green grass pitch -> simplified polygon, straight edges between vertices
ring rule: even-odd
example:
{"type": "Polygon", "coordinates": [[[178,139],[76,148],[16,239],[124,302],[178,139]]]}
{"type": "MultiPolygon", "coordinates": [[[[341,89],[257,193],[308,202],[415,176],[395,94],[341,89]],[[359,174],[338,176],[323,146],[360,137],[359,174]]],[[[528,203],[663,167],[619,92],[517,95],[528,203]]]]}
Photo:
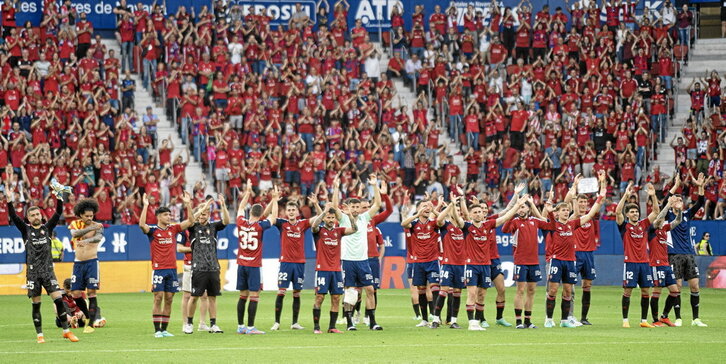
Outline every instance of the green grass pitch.
{"type": "MultiPolygon", "coordinates": [[[[151,318],[152,297],[150,293],[124,294],[100,294],[98,301],[109,324],[92,334],[83,334],[81,330],[74,330],[81,342],[71,343],[60,338],[60,329],[55,328],[51,301],[44,296],[42,307],[46,344],[36,345],[29,300],[23,296],[0,296],[0,304],[3,313],[0,322],[0,363],[58,361],[79,359],[94,362],[294,362],[408,362],[437,361],[460,362],[649,362],[665,360],[672,362],[723,362],[726,354],[726,291],[705,288],[701,292],[701,316],[708,328],[690,327],[691,311],[688,295],[683,295],[683,328],[639,329],[640,301],[634,294],[630,312],[631,329],[621,329],[620,287],[594,287],[590,320],[594,325],[590,327],[544,329],[544,288],[539,287],[535,303],[534,322],[541,328],[534,330],[494,327],[482,332],[471,332],[463,330],[415,328],[408,290],[384,290],[380,292],[377,319],[384,328],[383,332],[372,332],[359,325],[359,332],[346,332],[340,335],[312,333],[312,291],[303,291],[303,297],[300,323],[306,327],[304,331],[290,331],[292,296],[286,297],[282,320],[282,330],[257,336],[236,335],[236,292],[225,292],[219,300],[218,324],[226,331],[223,335],[200,332],[185,336],[181,331],[180,295],[176,295],[169,330],[177,337],[154,339],[151,318]]],[[[257,316],[257,327],[266,332],[273,323],[275,292],[266,292],[262,295],[257,316]]],[[[513,306],[514,288],[508,288],[505,319],[514,322],[513,306]]],[[[486,300],[486,317],[493,325],[495,314],[493,288],[486,300]]],[[[321,326],[327,327],[329,306],[327,301],[323,304],[321,326]]],[[[458,321],[466,328],[466,315],[463,302],[458,321]]],[[[559,320],[559,298],[554,320],[559,320]]]]}

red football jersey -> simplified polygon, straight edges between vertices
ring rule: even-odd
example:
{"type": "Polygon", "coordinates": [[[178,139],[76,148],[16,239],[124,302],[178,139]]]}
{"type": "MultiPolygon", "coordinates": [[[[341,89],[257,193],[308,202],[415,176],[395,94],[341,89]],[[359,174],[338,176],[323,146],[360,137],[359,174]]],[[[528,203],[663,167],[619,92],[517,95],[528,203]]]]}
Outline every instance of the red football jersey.
{"type": "Polygon", "coordinates": [[[327,229],[326,227],[322,226],[318,232],[313,234],[313,236],[317,252],[316,257],[316,271],[341,271],[341,239],[343,236],[346,228],[342,227],[336,227],[332,229],[327,229]]]}
{"type": "Polygon", "coordinates": [[[576,251],[593,251],[597,250],[597,244],[596,239],[599,239],[599,221],[594,219],[586,223],[575,229],[575,233],[576,251]]]}
{"type": "Polygon", "coordinates": [[[671,230],[670,224],[665,224],[659,229],[655,230],[655,235],[649,242],[649,250],[650,266],[669,266],[668,251],[667,232],[671,230]]]}
{"type": "Polygon", "coordinates": [[[181,228],[179,224],[171,224],[166,229],[162,229],[157,226],[153,226],[146,235],[150,238],[151,250],[151,259],[153,270],[170,269],[176,269],[176,252],[177,234],[182,232],[181,228]]]}
{"type": "Polygon", "coordinates": [[[539,228],[546,225],[547,222],[531,216],[525,219],[517,217],[505,223],[502,229],[503,232],[513,234],[514,240],[516,245],[514,249],[514,264],[519,265],[532,265],[539,264],[538,253],[539,246],[538,233],[539,228]]]}
{"type": "Polygon", "coordinates": [[[369,222],[368,227],[367,239],[368,243],[368,258],[377,258],[380,256],[380,252],[379,247],[384,245],[382,233],[379,228],[376,227],[369,222]]]}
{"type": "Polygon", "coordinates": [[[241,216],[236,221],[238,233],[238,243],[237,264],[250,267],[262,267],[262,257],[263,235],[264,231],[272,227],[268,219],[252,223],[245,218],[241,216]]]}
{"type": "Polygon", "coordinates": [[[479,228],[469,222],[466,223],[463,229],[465,237],[465,251],[467,256],[466,263],[474,265],[491,265],[491,260],[490,254],[491,250],[489,244],[495,244],[496,242],[491,240],[490,236],[492,230],[495,230],[496,224],[496,220],[486,220],[479,228]]]}
{"type": "Polygon", "coordinates": [[[580,226],[580,218],[570,220],[566,223],[562,223],[556,220],[553,213],[549,212],[548,218],[550,221],[542,226],[542,230],[548,230],[552,231],[551,248],[552,253],[551,258],[566,261],[576,261],[575,252],[575,245],[574,230],[580,226]]]}
{"type": "MultiPolygon", "coordinates": [[[[488,239],[493,242],[490,245],[490,259],[496,259],[500,258],[497,241],[496,240],[496,229],[490,229],[488,239]]],[[[499,218],[499,214],[492,214],[485,219],[490,220],[495,220],[499,218]]]]}
{"type": "Polygon", "coordinates": [[[427,220],[427,222],[423,223],[417,219],[412,222],[410,229],[412,233],[411,237],[410,246],[411,259],[416,262],[426,262],[438,260],[439,252],[439,238],[440,236],[437,230],[436,220],[427,220]]]}
{"type": "Polygon", "coordinates": [[[442,238],[443,252],[443,264],[456,265],[466,265],[465,248],[465,240],[464,233],[462,229],[447,221],[443,226],[439,228],[440,234],[442,238]]]}
{"type": "Polygon", "coordinates": [[[282,219],[277,219],[275,226],[279,229],[281,240],[281,251],[280,262],[301,263],[305,263],[305,251],[304,246],[305,234],[305,230],[310,228],[310,221],[306,219],[298,220],[295,224],[291,224],[288,220],[282,219]]]}
{"type": "Polygon", "coordinates": [[[634,263],[649,263],[647,248],[647,233],[650,223],[648,219],[644,219],[632,225],[630,222],[625,222],[619,226],[620,233],[621,233],[624,246],[624,261],[634,263]]]}

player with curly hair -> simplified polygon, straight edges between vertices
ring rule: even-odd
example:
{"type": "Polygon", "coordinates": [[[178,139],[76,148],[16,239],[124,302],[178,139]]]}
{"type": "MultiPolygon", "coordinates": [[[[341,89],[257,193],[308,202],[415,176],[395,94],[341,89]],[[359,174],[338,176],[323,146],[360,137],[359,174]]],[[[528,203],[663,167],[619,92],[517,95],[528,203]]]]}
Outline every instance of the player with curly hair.
{"type": "Polygon", "coordinates": [[[79,201],[74,207],[73,212],[79,218],[68,225],[72,236],[71,243],[75,251],[73,271],[71,278],[71,294],[77,306],[88,320],[83,332],[88,333],[94,332],[98,307],[96,293],[100,286],[100,276],[98,258],[98,246],[103,237],[103,225],[93,220],[99,208],[98,202],[94,199],[88,198],[79,201]],[[83,295],[83,291],[87,291],[88,305],[83,295]]]}

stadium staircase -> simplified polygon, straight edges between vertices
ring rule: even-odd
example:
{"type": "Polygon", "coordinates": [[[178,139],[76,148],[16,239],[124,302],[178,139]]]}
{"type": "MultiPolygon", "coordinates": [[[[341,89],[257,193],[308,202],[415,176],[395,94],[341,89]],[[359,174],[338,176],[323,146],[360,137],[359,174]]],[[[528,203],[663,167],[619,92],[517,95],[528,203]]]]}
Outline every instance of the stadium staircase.
{"type": "MultiPolygon", "coordinates": [[[[132,78],[136,83],[136,89],[134,99],[135,111],[140,118],[146,113],[146,107],[151,105],[153,114],[159,117],[159,123],[157,126],[157,134],[159,143],[170,136],[174,144],[175,148],[172,154],[172,158],[183,151],[184,146],[180,136],[173,124],[167,117],[164,109],[164,105],[159,105],[154,102],[151,92],[143,88],[143,84],[140,73],[132,73],[132,78]]],[[[204,173],[202,169],[201,163],[194,160],[193,156],[191,156],[185,171],[186,190],[190,192],[196,182],[202,180],[206,180],[206,193],[210,194],[214,192],[214,184],[209,175],[204,173]]],[[[121,56],[121,49],[116,39],[104,39],[103,43],[109,50],[113,49],[117,55],[121,56]]],[[[188,154],[193,155],[190,150],[188,154]]],[[[121,77],[123,80],[123,73],[121,77]]]]}
{"type": "MultiPolygon", "coordinates": [[[[448,155],[453,155],[454,164],[458,166],[461,172],[458,180],[460,184],[466,180],[466,163],[457,143],[452,143],[449,138],[447,129],[444,127],[439,137],[439,145],[443,145],[448,155]]],[[[417,99],[416,95],[410,88],[405,86],[402,79],[397,78],[392,81],[396,92],[403,104],[398,104],[398,100],[392,104],[397,106],[408,105],[409,118],[413,118],[413,111],[417,99]]],[[[391,55],[390,48],[384,48],[380,61],[380,66],[381,72],[387,72],[387,65],[391,55]]],[[[430,110],[429,116],[429,120],[433,120],[433,115],[430,110]]],[[[381,49],[380,43],[377,43],[378,48],[381,49]]]]}
{"type": "MultiPolygon", "coordinates": [[[[676,110],[674,118],[668,125],[668,131],[665,143],[660,143],[658,147],[658,157],[653,164],[659,166],[662,173],[672,176],[675,169],[675,154],[669,144],[675,135],[679,135],[689,116],[691,104],[688,88],[694,78],[706,78],[706,72],[717,71],[722,79],[726,73],[726,39],[715,38],[717,39],[700,39],[694,44],[694,48],[690,50],[688,66],[682,68],[680,81],[677,85],[676,110]]],[[[707,85],[701,84],[702,89],[707,89],[707,85]]]]}

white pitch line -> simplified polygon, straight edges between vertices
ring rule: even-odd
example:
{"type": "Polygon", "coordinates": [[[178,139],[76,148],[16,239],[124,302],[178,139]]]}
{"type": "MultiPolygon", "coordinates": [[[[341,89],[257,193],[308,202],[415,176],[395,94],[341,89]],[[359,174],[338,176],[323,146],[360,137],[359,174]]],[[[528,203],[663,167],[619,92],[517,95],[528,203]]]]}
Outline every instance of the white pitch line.
{"type": "MultiPolygon", "coordinates": [[[[263,350],[279,350],[279,347],[265,346],[260,347],[230,347],[208,348],[169,348],[137,349],[121,350],[117,349],[111,350],[93,350],[94,353],[109,353],[154,352],[185,352],[208,351],[240,351],[263,350]]],[[[652,344],[652,341],[630,342],[623,341],[619,342],[573,342],[569,343],[557,342],[525,343],[496,343],[484,344],[481,346],[513,347],[530,346],[569,345],[614,345],[637,344],[652,344]]],[[[345,348],[357,349],[364,348],[389,348],[414,347],[429,348],[430,344],[402,344],[400,345],[346,345],[345,348]]],[[[64,350],[46,351],[42,350],[28,351],[20,351],[4,352],[0,351],[0,355],[34,354],[61,353],[87,353],[87,350],[64,350]]],[[[285,347],[285,349],[302,350],[337,349],[341,349],[341,345],[320,345],[316,346],[291,346],[285,347]]],[[[472,343],[439,343],[437,347],[471,347],[472,343]]],[[[713,341],[711,342],[698,342],[698,344],[726,344],[726,341],[713,341]]],[[[674,341],[666,342],[660,341],[659,344],[683,344],[683,341],[674,341]]]]}

